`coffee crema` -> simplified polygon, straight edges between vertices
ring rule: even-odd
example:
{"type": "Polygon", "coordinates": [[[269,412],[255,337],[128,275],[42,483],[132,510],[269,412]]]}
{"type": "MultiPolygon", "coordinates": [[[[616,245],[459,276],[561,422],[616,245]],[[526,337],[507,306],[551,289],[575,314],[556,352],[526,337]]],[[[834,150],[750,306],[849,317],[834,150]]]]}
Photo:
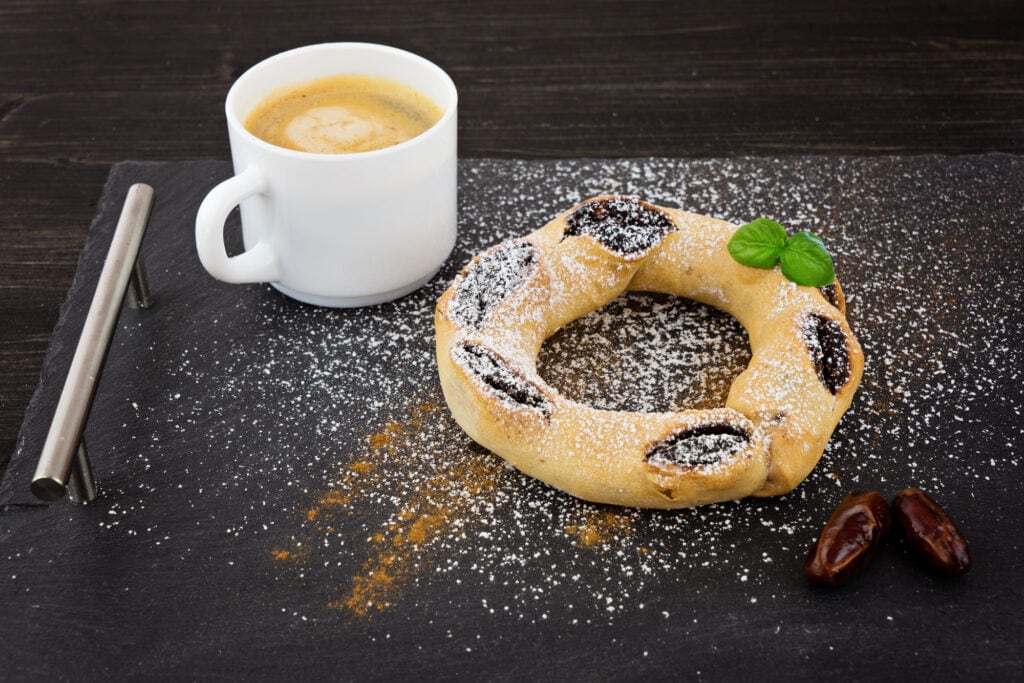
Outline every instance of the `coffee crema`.
{"type": "Polygon", "coordinates": [[[427,131],[440,120],[444,111],[429,98],[411,87],[392,80],[356,74],[345,74],[326,77],[276,90],[257,105],[245,119],[245,128],[254,135],[273,145],[299,151],[324,154],[343,154],[363,152],[386,148],[409,140],[427,131]]]}

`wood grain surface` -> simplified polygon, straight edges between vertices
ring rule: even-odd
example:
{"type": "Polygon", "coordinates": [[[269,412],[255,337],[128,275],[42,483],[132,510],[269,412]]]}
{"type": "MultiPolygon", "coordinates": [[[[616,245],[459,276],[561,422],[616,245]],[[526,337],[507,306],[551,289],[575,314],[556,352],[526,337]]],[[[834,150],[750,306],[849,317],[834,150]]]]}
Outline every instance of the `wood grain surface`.
{"type": "Polygon", "coordinates": [[[357,40],[390,44],[420,53],[449,71],[460,90],[460,156],[466,157],[537,158],[631,156],[729,157],[744,155],[1024,152],[1024,23],[1019,2],[733,2],[726,0],[687,2],[416,2],[412,0],[259,2],[165,2],[6,0],[0,6],[0,294],[0,467],[12,452],[21,419],[39,375],[43,355],[110,166],[122,160],[227,159],[222,103],[230,82],[250,65],[276,52],[308,43],[357,40]]]}

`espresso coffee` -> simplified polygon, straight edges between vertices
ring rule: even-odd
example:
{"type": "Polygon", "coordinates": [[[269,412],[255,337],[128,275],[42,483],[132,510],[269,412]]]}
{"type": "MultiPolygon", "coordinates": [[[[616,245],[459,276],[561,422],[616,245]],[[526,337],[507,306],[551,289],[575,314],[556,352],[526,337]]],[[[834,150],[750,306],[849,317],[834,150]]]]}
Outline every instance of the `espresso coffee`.
{"type": "Polygon", "coordinates": [[[283,88],[273,92],[251,111],[243,124],[247,130],[264,141],[283,148],[322,154],[343,154],[364,152],[390,147],[420,135],[439,121],[444,112],[431,99],[412,88],[395,81],[362,75],[347,74],[327,77],[283,88]]]}

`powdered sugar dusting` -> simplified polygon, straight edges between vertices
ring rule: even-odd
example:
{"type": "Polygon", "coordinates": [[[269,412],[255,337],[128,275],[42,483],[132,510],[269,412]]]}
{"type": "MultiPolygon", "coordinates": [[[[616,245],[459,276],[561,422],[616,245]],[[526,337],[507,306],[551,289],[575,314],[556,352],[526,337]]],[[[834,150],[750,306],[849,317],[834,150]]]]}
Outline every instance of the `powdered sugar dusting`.
{"type": "Polygon", "coordinates": [[[645,205],[634,197],[612,197],[586,202],[566,217],[565,237],[591,235],[608,249],[627,258],[639,257],[661,241],[674,226],[670,218],[662,212],[645,205]]]}
{"type": "MultiPolygon", "coordinates": [[[[236,561],[266,564],[271,589],[262,598],[300,622],[416,620],[461,632],[458,614],[520,625],[557,623],[560,628],[670,620],[684,632],[713,606],[739,619],[806,598],[798,577],[803,554],[834,504],[853,488],[877,488],[888,493],[913,484],[934,493],[969,537],[991,507],[1021,496],[1023,319],[1010,294],[1019,291],[1019,271],[998,254],[1016,253],[1005,226],[1019,224],[1019,196],[995,174],[971,163],[908,162],[895,174],[880,160],[693,160],[540,161],[475,161],[462,164],[459,244],[443,274],[411,297],[369,310],[331,311],[299,305],[262,288],[232,288],[233,303],[212,307],[189,286],[164,304],[180,315],[177,334],[142,323],[122,323],[123,348],[111,355],[161,378],[151,385],[118,388],[116,403],[138,436],[119,476],[100,479],[106,512],[98,532],[152,548],[154,560],[181,563],[207,552],[205,543],[258,538],[266,552],[236,561]],[[867,367],[861,389],[814,472],[795,492],[782,498],[754,499],[672,512],[609,508],[580,502],[510,469],[466,438],[445,410],[436,377],[432,325],[433,303],[472,256],[490,245],[527,234],[585,197],[619,193],[740,223],[762,214],[820,235],[833,254],[849,305],[848,319],[866,352],[867,367]],[[150,509],[153,496],[174,496],[195,533],[169,535],[150,509]],[[960,191],[947,196],[930,191],[938,173],[961,177],[960,191]],[[176,444],[197,434],[206,446],[183,456],[176,444]]],[[[670,297],[630,294],[560,331],[544,346],[538,366],[540,377],[570,397],[604,408],[648,411],[717,406],[750,358],[743,331],[728,315],[670,297]]],[[[388,627],[369,627],[366,638],[383,640],[388,627]]]]}
{"type": "Polygon", "coordinates": [[[481,255],[478,260],[468,266],[465,274],[460,274],[456,280],[454,294],[449,310],[454,320],[459,324],[476,328],[484,321],[496,305],[509,295],[536,271],[537,257],[535,248],[524,242],[516,240],[502,245],[481,255]]]}
{"type": "Polygon", "coordinates": [[[659,294],[626,293],[582,319],[570,323],[547,340],[539,355],[538,366],[541,376],[566,396],[601,409],[637,412],[678,412],[688,408],[705,409],[723,406],[731,383],[747,366],[751,357],[746,332],[734,318],[714,308],[681,298],[659,294]]]}
{"type": "Polygon", "coordinates": [[[546,416],[550,416],[551,408],[550,402],[538,387],[520,374],[492,351],[483,346],[470,343],[461,343],[452,349],[452,357],[455,362],[487,391],[517,409],[535,410],[546,416]]]}
{"type": "Polygon", "coordinates": [[[685,467],[694,467],[713,466],[727,459],[749,442],[749,436],[735,429],[720,425],[710,425],[689,430],[658,443],[647,455],[647,461],[652,464],[663,465],[679,465],[685,467]]]}
{"type": "Polygon", "coordinates": [[[851,369],[845,334],[838,322],[833,321],[816,314],[809,314],[802,319],[802,333],[820,382],[834,395],[849,380],[851,369]]]}

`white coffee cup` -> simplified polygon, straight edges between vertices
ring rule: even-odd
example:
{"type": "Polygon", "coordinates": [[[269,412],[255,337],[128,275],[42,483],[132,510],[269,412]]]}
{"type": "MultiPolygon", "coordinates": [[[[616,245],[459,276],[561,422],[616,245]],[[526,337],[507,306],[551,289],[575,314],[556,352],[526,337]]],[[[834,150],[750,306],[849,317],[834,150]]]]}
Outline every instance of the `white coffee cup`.
{"type": "Polygon", "coordinates": [[[307,303],[335,307],[365,306],[392,300],[418,289],[438,271],[455,245],[457,216],[457,91],[450,77],[436,65],[409,52],[386,46],[361,43],[328,43],[298,48],[269,58],[246,71],[228,91],[225,108],[235,175],[212,189],[200,206],[196,220],[196,244],[201,263],[214,278],[231,283],[267,282],[290,297],[307,303]],[[340,74],[357,74],[397,81],[431,98],[444,113],[438,122],[419,136],[387,148],[350,154],[321,154],[296,151],[269,144],[247,131],[243,124],[249,112],[275,89],[340,74]],[[240,209],[245,252],[229,257],[224,244],[224,223],[236,204],[240,209]]]}

